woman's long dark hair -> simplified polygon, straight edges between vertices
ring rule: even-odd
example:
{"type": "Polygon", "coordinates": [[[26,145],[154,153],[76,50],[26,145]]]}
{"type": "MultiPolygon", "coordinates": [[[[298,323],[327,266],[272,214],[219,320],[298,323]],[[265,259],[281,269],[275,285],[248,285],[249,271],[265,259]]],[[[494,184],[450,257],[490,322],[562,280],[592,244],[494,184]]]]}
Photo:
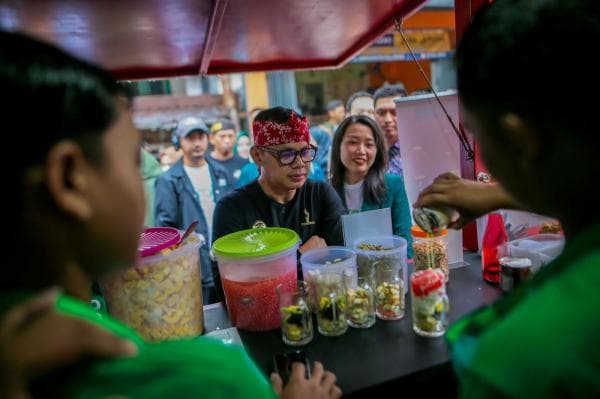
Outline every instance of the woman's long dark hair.
{"type": "Polygon", "coordinates": [[[387,188],[385,184],[384,175],[387,162],[387,155],[384,142],[384,137],[380,129],[375,121],[369,117],[361,115],[354,115],[343,120],[336,130],[333,140],[331,151],[331,183],[338,193],[343,193],[344,178],[346,169],[341,160],[340,150],[343,138],[349,126],[357,123],[368,127],[372,132],[377,151],[375,159],[364,180],[363,189],[363,197],[366,202],[377,204],[382,203],[387,192],[387,188]]]}

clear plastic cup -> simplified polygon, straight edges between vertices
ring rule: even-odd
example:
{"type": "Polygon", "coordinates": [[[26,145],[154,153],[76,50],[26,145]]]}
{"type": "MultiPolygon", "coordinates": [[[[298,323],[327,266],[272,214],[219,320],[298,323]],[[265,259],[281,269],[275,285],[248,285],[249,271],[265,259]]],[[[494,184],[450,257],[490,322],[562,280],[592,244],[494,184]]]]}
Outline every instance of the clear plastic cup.
{"type": "Polygon", "coordinates": [[[404,268],[402,264],[377,264],[374,271],[375,279],[375,294],[376,314],[379,319],[384,320],[398,320],[403,318],[405,313],[405,303],[404,288],[405,284],[403,278],[404,272],[404,268]]]}
{"type": "Polygon", "coordinates": [[[312,341],[313,337],[312,312],[310,311],[308,292],[308,284],[302,281],[298,281],[298,285],[296,289],[290,291],[286,286],[280,284],[277,288],[280,309],[282,338],[285,344],[293,346],[300,346],[305,345],[312,341]]]}
{"type": "Polygon", "coordinates": [[[318,309],[316,313],[318,330],[322,335],[329,336],[338,336],[343,334],[347,331],[348,327],[346,315],[346,295],[342,272],[321,272],[316,270],[309,273],[317,291],[318,309]]]}
{"type": "Polygon", "coordinates": [[[356,328],[368,328],[374,325],[376,320],[375,303],[373,280],[372,275],[364,276],[358,276],[356,270],[350,269],[344,270],[344,280],[346,288],[347,304],[347,321],[350,326],[356,328]]]}
{"type": "Polygon", "coordinates": [[[413,329],[417,335],[427,337],[437,337],[441,336],[445,333],[448,319],[449,303],[445,288],[444,275],[439,269],[425,269],[427,270],[418,271],[411,274],[411,295],[413,325],[413,329]]]}

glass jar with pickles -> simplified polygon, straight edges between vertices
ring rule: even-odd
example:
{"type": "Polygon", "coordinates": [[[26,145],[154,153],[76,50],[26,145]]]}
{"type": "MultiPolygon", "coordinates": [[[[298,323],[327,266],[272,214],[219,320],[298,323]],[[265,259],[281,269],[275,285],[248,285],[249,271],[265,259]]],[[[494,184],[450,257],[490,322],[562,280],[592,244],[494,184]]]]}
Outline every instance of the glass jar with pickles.
{"type": "Polygon", "coordinates": [[[298,346],[305,345],[312,341],[313,335],[312,315],[309,304],[308,291],[308,284],[302,281],[298,281],[296,289],[290,290],[287,286],[280,284],[277,289],[281,319],[281,326],[282,338],[285,344],[293,346],[298,346]]]}
{"type": "Polygon", "coordinates": [[[348,327],[346,313],[346,294],[342,272],[331,272],[311,271],[309,274],[316,288],[317,296],[317,325],[319,333],[326,336],[339,336],[346,332],[348,327]]]}
{"type": "Polygon", "coordinates": [[[356,269],[348,269],[344,271],[344,280],[346,288],[347,308],[347,321],[349,326],[356,328],[368,328],[374,325],[376,320],[375,303],[372,274],[365,276],[358,276],[356,269]]]}
{"type": "Polygon", "coordinates": [[[411,275],[411,297],[413,321],[413,330],[419,335],[426,337],[437,337],[441,336],[445,333],[447,325],[449,307],[449,303],[445,288],[444,275],[439,269],[428,269],[415,272],[411,275]]]}
{"type": "Polygon", "coordinates": [[[404,292],[403,269],[402,264],[398,265],[388,264],[377,264],[375,270],[375,292],[376,314],[379,319],[386,320],[398,320],[404,318],[405,300],[404,292]]]}

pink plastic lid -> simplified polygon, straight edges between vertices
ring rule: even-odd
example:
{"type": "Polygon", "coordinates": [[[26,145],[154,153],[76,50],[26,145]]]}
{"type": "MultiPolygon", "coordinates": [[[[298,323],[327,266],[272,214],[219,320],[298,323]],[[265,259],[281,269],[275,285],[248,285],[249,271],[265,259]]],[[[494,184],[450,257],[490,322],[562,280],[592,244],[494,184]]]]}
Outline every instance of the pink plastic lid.
{"type": "Polygon", "coordinates": [[[181,240],[181,236],[179,230],[171,227],[153,227],[151,228],[145,228],[140,237],[140,242],[138,250],[140,256],[143,257],[149,256],[155,254],[160,251],[178,244],[181,240]]]}

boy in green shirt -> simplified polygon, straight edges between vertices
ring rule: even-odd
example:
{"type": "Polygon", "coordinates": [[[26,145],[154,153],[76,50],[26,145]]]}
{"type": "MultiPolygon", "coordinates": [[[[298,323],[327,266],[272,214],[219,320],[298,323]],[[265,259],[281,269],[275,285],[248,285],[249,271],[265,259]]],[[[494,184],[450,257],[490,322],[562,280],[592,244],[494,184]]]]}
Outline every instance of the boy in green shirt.
{"type": "Polygon", "coordinates": [[[285,388],[275,375],[271,386],[241,347],[228,346],[207,338],[152,344],[145,343],[134,331],[105,315],[97,314],[89,305],[92,281],[109,271],[134,265],[144,217],[144,195],[140,175],[140,135],[133,126],[129,103],[122,89],[108,73],[88,63],[78,60],[55,48],[19,34],[0,32],[0,83],[7,98],[4,130],[19,133],[6,136],[7,145],[15,148],[29,138],[24,154],[13,162],[4,182],[9,194],[5,196],[5,227],[2,239],[5,269],[0,284],[0,331],[0,395],[11,397],[27,395],[24,385],[35,379],[31,389],[34,396],[85,398],[123,397],[138,398],[272,398],[279,394],[286,398],[308,395],[335,399],[342,394],[335,384],[335,376],[316,364],[314,376],[305,380],[302,366],[297,365],[294,376],[285,388]],[[23,298],[23,292],[35,292],[58,285],[65,293],[53,301],[55,310],[31,311],[16,324],[14,313],[6,310],[23,298]],[[65,341],[57,331],[67,336],[75,331],[94,334],[105,344],[111,335],[97,333],[97,328],[83,328],[70,322],[74,318],[84,320],[129,341],[128,346],[116,339],[114,352],[73,335],[73,341],[65,341]],[[116,355],[131,355],[124,358],[101,360],[82,355],[116,355]]]}

